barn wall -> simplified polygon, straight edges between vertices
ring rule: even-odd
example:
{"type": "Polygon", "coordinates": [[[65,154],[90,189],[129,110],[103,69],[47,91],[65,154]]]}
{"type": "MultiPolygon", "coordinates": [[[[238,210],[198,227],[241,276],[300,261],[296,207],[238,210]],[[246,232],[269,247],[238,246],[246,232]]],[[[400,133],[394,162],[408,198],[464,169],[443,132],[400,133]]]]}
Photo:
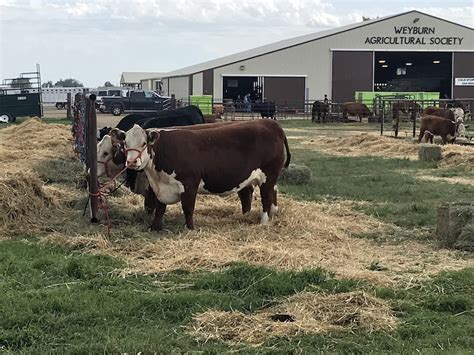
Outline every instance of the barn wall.
{"type": "Polygon", "coordinates": [[[203,93],[203,75],[202,73],[198,73],[198,74],[193,75],[193,95],[202,95],[203,93]]]}
{"type": "Polygon", "coordinates": [[[179,100],[179,99],[188,100],[189,94],[189,76],[183,76],[179,77],[175,77],[169,78],[168,90],[167,91],[168,95],[170,95],[174,94],[176,99],[179,100]]]}
{"type": "MultiPolygon", "coordinates": [[[[474,78],[474,52],[465,52],[461,53],[454,53],[453,74],[453,81],[455,81],[455,78],[474,78]]],[[[454,85],[453,98],[474,98],[474,86],[458,86],[454,85]]]]}
{"type": "Polygon", "coordinates": [[[377,50],[430,51],[451,51],[474,50],[474,40],[473,31],[464,27],[417,13],[412,13],[382,21],[325,38],[261,56],[220,67],[214,69],[214,78],[213,89],[216,100],[222,99],[223,75],[307,75],[306,86],[309,90],[309,99],[322,99],[326,93],[331,99],[332,79],[332,50],[377,50]],[[386,37],[407,37],[424,38],[426,44],[405,44],[393,45],[365,43],[367,38],[386,37]],[[395,34],[394,26],[435,27],[435,34],[426,35],[395,34]],[[430,44],[430,37],[463,37],[461,44],[430,44]],[[244,72],[239,69],[241,65],[245,66],[244,72]],[[416,24],[412,22],[418,17],[416,24]]]}

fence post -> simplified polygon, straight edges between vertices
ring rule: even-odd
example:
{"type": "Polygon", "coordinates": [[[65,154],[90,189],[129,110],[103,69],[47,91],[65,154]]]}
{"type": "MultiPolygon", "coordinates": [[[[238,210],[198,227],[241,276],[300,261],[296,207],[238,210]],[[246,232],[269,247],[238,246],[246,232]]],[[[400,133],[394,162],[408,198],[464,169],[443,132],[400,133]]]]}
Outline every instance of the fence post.
{"type": "Polygon", "coordinates": [[[381,124],[380,133],[382,137],[383,135],[384,129],[385,113],[385,101],[383,100],[381,100],[382,106],[382,111],[381,124]]]}
{"type": "Polygon", "coordinates": [[[87,122],[88,122],[86,135],[88,164],[89,173],[88,175],[89,179],[88,184],[89,185],[90,201],[91,223],[97,223],[98,221],[97,215],[99,202],[98,193],[97,161],[97,126],[95,106],[96,95],[92,94],[85,94],[85,105],[87,122]]]}
{"type": "Polygon", "coordinates": [[[170,101],[171,109],[176,109],[176,101],[175,94],[171,94],[171,99],[170,101]]]}
{"type": "Polygon", "coordinates": [[[67,112],[67,118],[68,120],[72,120],[72,113],[71,109],[72,105],[72,95],[71,93],[67,93],[67,106],[66,104],[67,112]]]}
{"type": "Polygon", "coordinates": [[[417,136],[416,135],[416,121],[417,105],[416,101],[412,101],[412,106],[411,117],[413,121],[413,137],[417,136]]]}

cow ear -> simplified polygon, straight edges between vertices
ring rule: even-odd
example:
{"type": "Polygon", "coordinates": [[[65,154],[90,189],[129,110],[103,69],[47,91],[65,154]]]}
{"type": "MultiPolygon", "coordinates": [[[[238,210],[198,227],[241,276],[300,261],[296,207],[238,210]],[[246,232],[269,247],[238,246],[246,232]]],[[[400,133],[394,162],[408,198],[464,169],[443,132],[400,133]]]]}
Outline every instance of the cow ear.
{"type": "Polygon", "coordinates": [[[116,156],[121,152],[122,148],[121,144],[119,143],[114,143],[113,145],[113,149],[112,149],[114,157],[115,156],[116,156]]]}
{"type": "Polygon", "coordinates": [[[121,141],[125,140],[125,136],[126,136],[125,132],[116,128],[115,128],[110,131],[110,133],[111,137],[121,141]]]}
{"type": "Polygon", "coordinates": [[[150,130],[146,130],[147,138],[147,142],[149,145],[153,145],[158,141],[160,134],[158,131],[154,130],[148,131],[150,130]]]}

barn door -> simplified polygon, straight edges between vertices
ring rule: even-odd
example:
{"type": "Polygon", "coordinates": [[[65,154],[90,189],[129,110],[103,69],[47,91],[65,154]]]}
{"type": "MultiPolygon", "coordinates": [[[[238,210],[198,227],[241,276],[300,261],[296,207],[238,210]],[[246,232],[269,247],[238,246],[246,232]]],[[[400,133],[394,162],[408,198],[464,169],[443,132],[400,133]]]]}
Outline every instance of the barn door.
{"type": "Polygon", "coordinates": [[[333,54],[332,81],[332,98],[333,102],[346,102],[355,100],[355,91],[373,91],[373,52],[369,51],[360,52],[354,51],[335,51],[333,54]]]}
{"type": "Polygon", "coordinates": [[[305,90],[305,77],[265,77],[264,82],[264,93],[266,101],[270,101],[274,102],[281,107],[286,107],[290,110],[304,110],[305,90]]]}

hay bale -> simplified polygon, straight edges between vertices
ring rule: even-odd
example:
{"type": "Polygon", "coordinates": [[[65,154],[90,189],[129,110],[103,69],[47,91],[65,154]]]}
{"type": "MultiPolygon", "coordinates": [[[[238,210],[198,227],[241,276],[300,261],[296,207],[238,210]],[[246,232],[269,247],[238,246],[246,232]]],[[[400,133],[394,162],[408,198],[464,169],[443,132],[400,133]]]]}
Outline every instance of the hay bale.
{"type": "Polygon", "coordinates": [[[437,229],[436,233],[441,244],[446,247],[454,248],[463,250],[474,251],[474,204],[454,204],[444,204],[438,207],[438,212],[437,229]]]}
{"type": "Polygon", "coordinates": [[[311,182],[312,176],[311,170],[307,167],[302,165],[298,165],[290,164],[283,172],[280,177],[280,181],[287,184],[296,185],[300,185],[307,184],[311,182]]]}
{"type": "Polygon", "coordinates": [[[10,223],[17,223],[25,217],[35,214],[41,213],[41,210],[51,207],[52,201],[45,193],[42,187],[42,183],[36,176],[21,174],[9,174],[0,177],[0,220],[4,226],[10,223]]]}
{"type": "Polygon", "coordinates": [[[442,151],[441,147],[437,145],[427,144],[420,144],[419,147],[418,154],[419,160],[424,161],[437,161],[441,160],[442,156],[442,151]]]}
{"type": "Polygon", "coordinates": [[[196,315],[188,329],[196,337],[207,340],[216,339],[232,343],[247,343],[258,344],[276,336],[288,338],[306,334],[314,334],[332,332],[362,330],[368,332],[384,330],[389,331],[394,329],[398,323],[387,303],[382,300],[363,292],[354,292],[326,295],[306,292],[289,297],[278,305],[248,315],[237,311],[229,312],[212,310],[196,315]],[[285,320],[281,321],[281,315],[285,315],[285,320]]]}

